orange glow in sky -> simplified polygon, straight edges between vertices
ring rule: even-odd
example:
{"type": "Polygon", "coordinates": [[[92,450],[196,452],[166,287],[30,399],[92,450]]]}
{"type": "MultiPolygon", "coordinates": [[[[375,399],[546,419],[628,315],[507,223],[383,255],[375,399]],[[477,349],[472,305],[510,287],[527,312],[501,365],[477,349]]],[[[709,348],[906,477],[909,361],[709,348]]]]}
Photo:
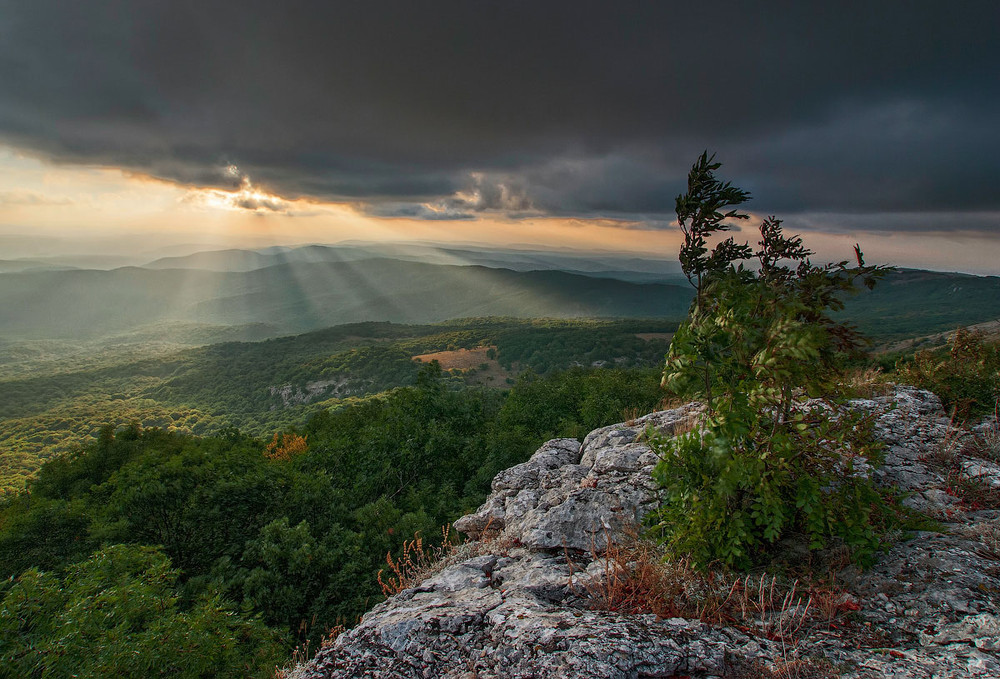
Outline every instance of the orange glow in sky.
{"type": "MultiPolygon", "coordinates": [[[[101,247],[114,249],[114,239],[129,236],[128,246],[122,245],[119,255],[145,240],[151,253],[158,247],[186,244],[203,249],[359,241],[425,241],[507,247],[536,247],[629,253],[648,258],[675,258],[680,239],[675,229],[640,229],[616,220],[548,217],[513,219],[487,212],[473,220],[456,221],[374,217],[365,213],[363,205],[282,198],[230,167],[236,186],[233,190],[191,187],[133,174],[115,168],[57,165],[0,147],[0,234],[36,235],[100,240],[101,247]]],[[[817,260],[851,259],[853,243],[860,242],[870,262],[922,268],[947,269],[979,273],[999,273],[1000,244],[977,234],[934,233],[842,233],[818,230],[806,233],[806,244],[817,252],[817,260]]],[[[744,238],[753,242],[755,234],[747,229],[744,238]]],[[[15,253],[0,253],[0,259],[19,255],[15,253]]]]}

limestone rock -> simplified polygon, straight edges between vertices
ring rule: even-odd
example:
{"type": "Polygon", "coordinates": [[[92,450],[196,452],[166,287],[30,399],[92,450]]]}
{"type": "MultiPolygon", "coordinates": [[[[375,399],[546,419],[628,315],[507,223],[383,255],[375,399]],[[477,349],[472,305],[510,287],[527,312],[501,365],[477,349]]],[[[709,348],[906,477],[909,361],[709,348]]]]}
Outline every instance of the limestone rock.
{"type": "MultiPolygon", "coordinates": [[[[626,615],[592,610],[585,590],[606,570],[599,554],[626,526],[643,516],[656,499],[649,475],[656,458],[641,436],[649,425],[670,436],[699,411],[695,404],[593,431],[582,444],[565,438],[548,442],[526,462],[496,475],[491,495],[478,511],[457,521],[455,527],[475,538],[441,571],[370,610],[361,623],[293,672],[294,679],[341,679],[367,677],[380,679],[619,678],[692,676],[721,678],[738,659],[773,661],[788,655],[825,658],[846,677],[916,679],[1000,676],[1000,511],[967,512],[947,490],[945,478],[926,462],[956,436],[936,397],[928,392],[901,387],[888,397],[856,400],[851,406],[877,414],[876,432],[886,445],[886,463],[876,471],[876,480],[910,492],[908,503],[948,518],[942,533],[920,533],[896,544],[870,571],[847,568],[839,577],[859,606],[848,632],[810,631],[792,651],[763,636],[689,620],[626,615]]],[[[994,473],[989,461],[962,460],[987,474],[994,473]]]]}
{"type": "Polygon", "coordinates": [[[655,488],[650,475],[657,458],[643,438],[648,427],[670,436],[677,427],[688,423],[701,409],[694,403],[678,409],[651,414],[628,423],[609,426],[591,432],[581,444],[571,439],[558,439],[547,442],[526,462],[498,474],[493,483],[493,492],[479,511],[458,520],[454,527],[473,538],[479,538],[485,530],[494,531],[529,548],[555,550],[568,549],[586,552],[603,550],[608,537],[641,520],[655,502],[655,488]]]}

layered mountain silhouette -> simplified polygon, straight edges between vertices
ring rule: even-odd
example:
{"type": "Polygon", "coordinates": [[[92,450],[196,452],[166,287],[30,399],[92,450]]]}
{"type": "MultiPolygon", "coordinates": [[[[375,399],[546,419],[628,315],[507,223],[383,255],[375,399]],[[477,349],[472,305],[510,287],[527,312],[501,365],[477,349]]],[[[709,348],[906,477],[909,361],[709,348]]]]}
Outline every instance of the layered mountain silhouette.
{"type": "MultiPolygon", "coordinates": [[[[678,276],[676,263],[640,258],[533,251],[444,248],[418,245],[365,244],[348,246],[273,247],[261,250],[220,250],[158,259],[147,264],[106,270],[9,267],[0,276],[0,330],[4,339],[95,339],[145,332],[151,327],[190,324],[219,328],[266,327],[275,334],[297,333],[357,321],[432,322],[455,318],[489,316],[540,317],[613,317],[684,318],[691,300],[691,288],[678,276]]],[[[1000,278],[901,269],[891,274],[873,290],[848,299],[845,315],[867,333],[883,337],[919,335],[1000,318],[1000,278]]]]}
{"type": "MultiPolygon", "coordinates": [[[[160,269],[128,267],[106,271],[90,270],[25,272],[0,275],[0,326],[9,337],[96,337],[123,333],[156,323],[171,322],[239,325],[265,323],[287,332],[300,332],[348,322],[375,320],[403,322],[431,322],[460,317],[495,315],[523,317],[684,317],[692,294],[686,286],[661,283],[638,283],[557,271],[516,271],[478,266],[438,265],[382,258],[337,262],[289,262],[246,271],[216,271],[193,268],[160,269]]],[[[232,263],[253,259],[242,253],[224,256],[232,263]]]]}

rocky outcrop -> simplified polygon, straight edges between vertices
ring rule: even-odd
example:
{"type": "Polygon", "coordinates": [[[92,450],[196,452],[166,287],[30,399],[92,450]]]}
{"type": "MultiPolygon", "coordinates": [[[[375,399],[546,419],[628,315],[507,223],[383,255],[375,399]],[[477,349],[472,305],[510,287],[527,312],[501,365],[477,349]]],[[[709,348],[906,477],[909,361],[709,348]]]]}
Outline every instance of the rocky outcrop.
{"type": "MultiPolygon", "coordinates": [[[[889,396],[854,402],[854,407],[876,412],[878,434],[886,444],[886,461],[876,472],[881,483],[896,485],[908,493],[904,502],[941,519],[943,531],[920,533],[896,545],[868,572],[847,568],[838,574],[856,611],[835,626],[821,626],[800,636],[794,647],[768,639],[771,635],[691,620],[596,611],[588,594],[606,573],[599,554],[648,511],[657,498],[648,477],[656,458],[642,437],[649,425],[670,436],[698,411],[693,405],[593,431],[582,444],[566,438],[547,442],[529,461],[498,474],[487,502],[475,513],[459,520],[455,526],[475,538],[442,563],[437,573],[372,609],[359,624],[294,672],[296,679],[326,679],[356,677],[473,679],[547,677],[724,677],[743,661],[775,662],[794,656],[822,658],[832,673],[855,677],[1000,677],[1000,531],[997,511],[971,511],[949,492],[950,479],[928,462],[957,440],[935,395],[901,387],[889,396]]],[[[983,482],[1000,484],[1000,474],[985,460],[962,460],[984,470],[983,482]]]]}
{"type": "Polygon", "coordinates": [[[547,442],[528,461],[497,474],[492,484],[492,492],[484,505],[475,513],[461,518],[454,524],[457,529],[473,538],[478,538],[487,530],[514,540],[530,550],[574,550],[584,552],[602,551],[608,536],[618,534],[626,527],[637,524],[655,501],[655,487],[650,476],[657,457],[643,438],[649,426],[667,435],[672,435],[678,426],[688,426],[700,409],[693,404],[678,409],[651,414],[628,423],[595,430],[581,444],[574,439],[558,439],[547,442]]]}
{"type": "MultiPolygon", "coordinates": [[[[342,376],[337,378],[309,381],[303,387],[290,384],[267,387],[270,397],[280,399],[282,408],[288,408],[303,404],[310,403],[325,398],[341,398],[364,393],[366,385],[363,381],[342,376]]],[[[272,411],[277,409],[279,405],[275,404],[270,407],[272,411]]]]}

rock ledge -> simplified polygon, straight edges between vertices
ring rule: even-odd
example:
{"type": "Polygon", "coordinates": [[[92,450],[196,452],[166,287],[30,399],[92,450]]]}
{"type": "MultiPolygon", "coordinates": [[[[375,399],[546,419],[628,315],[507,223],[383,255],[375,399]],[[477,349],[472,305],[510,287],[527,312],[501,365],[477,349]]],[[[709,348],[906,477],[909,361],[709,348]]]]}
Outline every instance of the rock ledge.
{"type": "MultiPolygon", "coordinates": [[[[455,522],[458,529],[479,540],[464,545],[437,574],[371,609],[360,623],[291,674],[296,679],[375,677],[383,679],[524,679],[540,677],[622,678],[699,676],[724,677],[735,660],[777,661],[788,656],[822,657],[846,677],[917,679],[1000,676],[1000,511],[967,512],[947,490],[947,480],[924,461],[949,440],[949,424],[934,394],[899,386],[891,396],[855,401],[853,407],[877,412],[877,434],[886,444],[886,462],[877,472],[880,482],[896,485],[909,494],[905,503],[941,518],[946,532],[922,533],[893,547],[874,568],[860,574],[848,568],[840,577],[861,607],[850,624],[863,633],[846,635],[821,630],[808,635],[793,649],[734,628],[710,626],[699,621],[627,615],[591,610],[583,592],[588,578],[600,577],[600,561],[589,561],[648,511],[657,498],[649,477],[656,456],[641,439],[647,425],[670,435],[699,411],[694,404],[593,431],[582,443],[562,438],[547,442],[528,461],[496,475],[489,498],[478,511],[455,522]]],[[[988,483],[1000,484],[1000,469],[986,461],[970,459],[988,483]]]]}

